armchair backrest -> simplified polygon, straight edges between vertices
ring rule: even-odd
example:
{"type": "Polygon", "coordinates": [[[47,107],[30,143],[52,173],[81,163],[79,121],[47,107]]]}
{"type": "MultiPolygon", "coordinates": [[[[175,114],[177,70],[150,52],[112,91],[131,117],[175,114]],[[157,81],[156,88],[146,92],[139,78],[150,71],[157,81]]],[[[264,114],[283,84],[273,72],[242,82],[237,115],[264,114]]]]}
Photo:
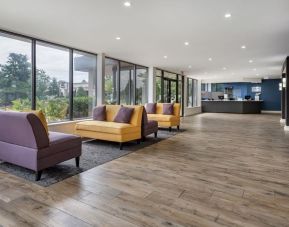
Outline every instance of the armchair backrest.
{"type": "Polygon", "coordinates": [[[46,131],[43,125],[39,119],[35,114],[31,113],[18,112],[8,111],[0,111],[0,141],[26,147],[37,149],[44,148],[49,146],[49,139],[46,131]]]}

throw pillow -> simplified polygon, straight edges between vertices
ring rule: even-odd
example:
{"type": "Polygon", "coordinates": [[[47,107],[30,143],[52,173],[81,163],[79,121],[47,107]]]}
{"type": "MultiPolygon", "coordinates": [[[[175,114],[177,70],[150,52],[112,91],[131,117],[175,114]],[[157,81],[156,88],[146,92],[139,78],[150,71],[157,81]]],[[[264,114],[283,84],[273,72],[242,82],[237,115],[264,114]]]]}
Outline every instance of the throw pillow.
{"type": "Polygon", "coordinates": [[[166,115],[173,115],[174,113],[174,104],[168,103],[164,103],[163,106],[163,114],[166,115]]]}
{"type": "Polygon", "coordinates": [[[93,109],[93,120],[100,121],[106,121],[106,107],[105,105],[103,106],[98,106],[93,109]]]}
{"type": "Polygon", "coordinates": [[[147,114],[156,114],[156,103],[147,103],[145,106],[145,107],[147,114]]]}
{"type": "Polygon", "coordinates": [[[113,121],[119,123],[130,123],[131,118],[134,110],[134,108],[132,108],[121,106],[113,121]]]}

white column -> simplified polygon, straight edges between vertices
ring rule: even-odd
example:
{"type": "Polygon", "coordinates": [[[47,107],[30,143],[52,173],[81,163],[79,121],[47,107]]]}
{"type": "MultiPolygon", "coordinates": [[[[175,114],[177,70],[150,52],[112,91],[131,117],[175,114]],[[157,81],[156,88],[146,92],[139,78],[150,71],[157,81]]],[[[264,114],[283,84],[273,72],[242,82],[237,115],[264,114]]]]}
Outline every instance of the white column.
{"type": "Polygon", "coordinates": [[[101,105],[104,104],[104,86],[105,68],[105,54],[103,53],[99,54],[98,53],[97,60],[97,105],[101,105]]]}
{"type": "Polygon", "coordinates": [[[156,96],[156,81],[155,70],[157,70],[153,67],[149,67],[149,71],[148,84],[148,102],[150,103],[155,102],[156,96]]]}
{"type": "Polygon", "coordinates": [[[197,93],[198,97],[197,106],[201,106],[201,85],[202,81],[200,80],[198,80],[198,92],[197,93]]]}

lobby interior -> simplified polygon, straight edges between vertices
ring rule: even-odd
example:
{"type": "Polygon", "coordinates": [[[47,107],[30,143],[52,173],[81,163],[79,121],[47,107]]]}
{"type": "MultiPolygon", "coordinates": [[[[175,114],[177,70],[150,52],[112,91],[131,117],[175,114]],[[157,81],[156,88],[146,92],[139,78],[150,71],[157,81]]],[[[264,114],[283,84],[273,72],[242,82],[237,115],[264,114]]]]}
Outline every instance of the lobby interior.
{"type": "Polygon", "coordinates": [[[0,226],[217,226],[289,226],[289,69],[289,0],[283,0],[234,0],[144,0],[92,0],[76,1],[2,0],[0,11],[0,226]]]}

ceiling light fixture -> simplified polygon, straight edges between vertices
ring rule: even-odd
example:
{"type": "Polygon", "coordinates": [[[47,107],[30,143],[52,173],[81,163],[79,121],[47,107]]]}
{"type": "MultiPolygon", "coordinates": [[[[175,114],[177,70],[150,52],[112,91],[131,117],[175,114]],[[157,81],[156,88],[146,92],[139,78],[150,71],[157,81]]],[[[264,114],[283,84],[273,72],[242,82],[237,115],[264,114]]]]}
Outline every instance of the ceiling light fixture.
{"type": "Polygon", "coordinates": [[[259,76],[258,72],[256,75],[257,76],[259,76]]]}
{"type": "Polygon", "coordinates": [[[131,2],[130,1],[126,1],[122,4],[126,7],[130,7],[131,6],[131,2]]]}
{"type": "Polygon", "coordinates": [[[191,69],[193,67],[190,65],[187,67],[191,69]]]}
{"type": "Polygon", "coordinates": [[[119,37],[114,38],[117,40],[118,40],[122,39],[119,37]]]}
{"type": "Polygon", "coordinates": [[[227,70],[227,68],[225,67],[223,67],[223,70],[227,70]]]}
{"type": "Polygon", "coordinates": [[[212,58],[208,58],[209,61],[212,61],[212,58]]]}
{"type": "Polygon", "coordinates": [[[253,60],[249,60],[249,63],[253,63],[253,60]]]}
{"type": "Polygon", "coordinates": [[[187,42],[184,42],[185,47],[186,46],[189,46],[189,42],[185,41],[187,42]]]}
{"type": "Polygon", "coordinates": [[[246,47],[247,46],[243,45],[242,44],[241,49],[246,49],[246,47]]]}
{"type": "Polygon", "coordinates": [[[223,16],[228,19],[229,17],[230,19],[232,15],[231,14],[231,13],[227,13],[223,16]]]}
{"type": "Polygon", "coordinates": [[[254,67],[253,71],[257,71],[256,67],[255,69],[254,67]]]}
{"type": "Polygon", "coordinates": [[[164,58],[165,59],[167,59],[169,57],[165,55],[164,58]]]}

